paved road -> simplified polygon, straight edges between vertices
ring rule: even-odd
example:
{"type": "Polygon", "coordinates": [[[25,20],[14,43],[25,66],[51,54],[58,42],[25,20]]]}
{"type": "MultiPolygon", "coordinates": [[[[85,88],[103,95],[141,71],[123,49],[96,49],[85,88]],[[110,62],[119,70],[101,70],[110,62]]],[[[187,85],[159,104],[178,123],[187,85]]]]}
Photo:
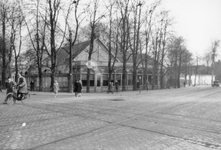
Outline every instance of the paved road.
{"type": "MultiPolygon", "coordinates": [[[[122,92],[113,94],[99,93],[100,94],[92,93],[88,94],[84,93],[82,97],[74,97],[73,94],[62,93],[56,98],[50,93],[32,93],[31,98],[26,100],[23,104],[19,102],[15,104],[11,102],[7,105],[0,104],[0,149],[23,149],[46,150],[127,150],[206,150],[221,149],[221,88],[205,86],[199,87],[192,87],[177,89],[148,91],[136,92],[122,92]]],[[[0,98],[3,99],[4,95],[0,93],[0,98]]]]}

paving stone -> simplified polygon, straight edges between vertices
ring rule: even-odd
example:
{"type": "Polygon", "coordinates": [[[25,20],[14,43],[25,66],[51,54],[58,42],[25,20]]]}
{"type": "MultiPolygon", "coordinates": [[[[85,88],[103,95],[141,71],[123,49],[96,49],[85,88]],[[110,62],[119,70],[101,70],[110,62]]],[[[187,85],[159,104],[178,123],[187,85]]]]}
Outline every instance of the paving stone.
{"type": "MultiPolygon", "coordinates": [[[[52,93],[43,93],[37,92],[29,99],[23,103],[19,103],[6,105],[0,104],[0,149],[26,149],[53,150],[55,149],[74,150],[132,150],[204,150],[221,149],[221,103],[219,99],[221,98],[220,88],[214,88],[204,86],[202,87],[194,87],[166,90],[142,91],[140,95],[137,91],[121,92],[115,94],[97,93],[83,93],[82,97],[74,98],[74,94],[64,93],[60,93],[56,99],[52,93]]],[[[5,95],[0,93],[0,98],[3,99],[5,95]]]]}

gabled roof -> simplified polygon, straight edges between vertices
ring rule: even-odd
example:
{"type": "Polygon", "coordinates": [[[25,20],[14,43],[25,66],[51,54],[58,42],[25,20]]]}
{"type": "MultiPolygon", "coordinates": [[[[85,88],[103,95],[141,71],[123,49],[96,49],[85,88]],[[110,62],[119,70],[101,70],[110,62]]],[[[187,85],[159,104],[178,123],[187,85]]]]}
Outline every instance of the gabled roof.
{"type": "MultiPolygon", "coordinates": [[[[58,52],[57,50],[57,57],[58,65],[61,64],[59,65],[63,64],[68,63],[69,55],[67,52],[69,51],[69,46],[64,46],[66,47],[62,47],[58,52]]],[[[82,42],[72,46],[72,53],[73,59],[79,55],[84,49],[85,51],[85,49],[88,45],[89,47],[90,41],[84,41],[86,42],[82,42]]]]}
{"type": "MultiPolygon", "coordinates": [[[[62,47],[61,49],[57,51],[57,64],[59,65],[68,64],[69,56],[69,45],[62,47]]],[[[72,46],[72,53],[73,59],[75,58],[82,52],[90,45],[90,40],[87,41],[83,42],[82,42],[72,46]]],[[[104,51],[108,54],[109,53],[107,47],[98,39],[93,40],[95,41],[100,44],[100,45],[104,47],[104,51]]],[[[115,54],[111,53],[112,57],[114,57],[114,55],[115,54]]],[[[119,62],[120,61],[117,57],[117,61],[119,62]]]]}

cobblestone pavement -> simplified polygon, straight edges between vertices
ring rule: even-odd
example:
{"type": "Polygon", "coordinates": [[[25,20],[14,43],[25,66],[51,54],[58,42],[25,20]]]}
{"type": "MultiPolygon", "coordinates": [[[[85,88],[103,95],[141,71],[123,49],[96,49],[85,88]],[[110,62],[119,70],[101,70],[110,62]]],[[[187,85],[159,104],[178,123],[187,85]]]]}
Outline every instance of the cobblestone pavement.
{"type": "MultiPolygon", "coordinates": [[[[203,86],[201,87],[190,87],[186,88],[148,91],[137,92],[121,92],[112,94],[100,93],[83,93],[82,97],[74,97],[74,94],[66,93],[60,93],[56,99],[52,93],[31,93],[31,97],[23,102],[25,103],[18,102],[14,105],[10,100],[8,105],[0,104],[0,149],[23,149],[46,150],[208,150],[221,149],[221,88],[213,88],[209,86],[203,86]]],[[[0,99],[3,101],[5,93],[0,93],[0,99]]]]}

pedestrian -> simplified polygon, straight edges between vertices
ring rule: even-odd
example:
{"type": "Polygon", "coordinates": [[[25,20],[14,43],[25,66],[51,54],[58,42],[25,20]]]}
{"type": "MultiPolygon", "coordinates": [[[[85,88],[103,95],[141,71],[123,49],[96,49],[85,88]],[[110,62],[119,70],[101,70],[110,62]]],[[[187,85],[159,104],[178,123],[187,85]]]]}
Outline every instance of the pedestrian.
{"type": "Polygon", "coordinates": [[[18,82],[17,86],[18,88],[17,95],[17,99],[20,100],[22,99],[24,94],[28,92],[27,87],[27,83],[25,77],[23,77],[19,72],[18,77],[18,82]]]}
{"type": "Polygon", "coordinates": [[[34,82],[35,81],[31,80],[30,85],[30,90],[33,91],[34,91],[34,82]]]}
{"type": "Polygon", "coordinates": [[[108,92],[108,94],[111,93],[113,94],[113,83],[111,82],[109,82],[107,94],[108,92]]]}
{"type": "MultiPolygon", "coordinates": [[[[6,96],[7,98],[7,94],[10,93],[14,92],[14,86],[16,85],[14,81],[12,80],[13,79],[9,77],[6,82],[6,96]]],[[[8,100],[6,97],[3,103],[3,104],[7,104],[7,100],[8,100]]]]}
{"type": "Polygon", "coordinates": [[[79,85],[77,87],[78,97],[81,97],[82,89],[82,83],[80,79],[77,84],[79,85]]]}
{"type": "Polygon", "coordinates": [[[148,90],[149,85],[149,81],[147,79],[146,86],[147,92],[149,89],[148,90]]]}
{"type": "Polygon", "coordinates": [[[59,89],[59,85],[56,79],[54,82],[53,88],[54,88],[55,97],[56,99],[59,89]]]}
{"type": "Polygon", "coordinates": [[[79,96],[78,95],[78,89],[79,83],[78,85],[78,80],[76,80],[74,84],[74,89],[75,97],[79,96]]]}
{"type": "Polygon", "coordinates": [[[137,89],[141,90],[140,89],[140,83],[141,82],[137,81],[137,89]]]}
{"type": "Polygon", "coordinates": [[[119,84],[117,80],[115,82],[115,88],[116,92],[118,92],[119,84]]]}

